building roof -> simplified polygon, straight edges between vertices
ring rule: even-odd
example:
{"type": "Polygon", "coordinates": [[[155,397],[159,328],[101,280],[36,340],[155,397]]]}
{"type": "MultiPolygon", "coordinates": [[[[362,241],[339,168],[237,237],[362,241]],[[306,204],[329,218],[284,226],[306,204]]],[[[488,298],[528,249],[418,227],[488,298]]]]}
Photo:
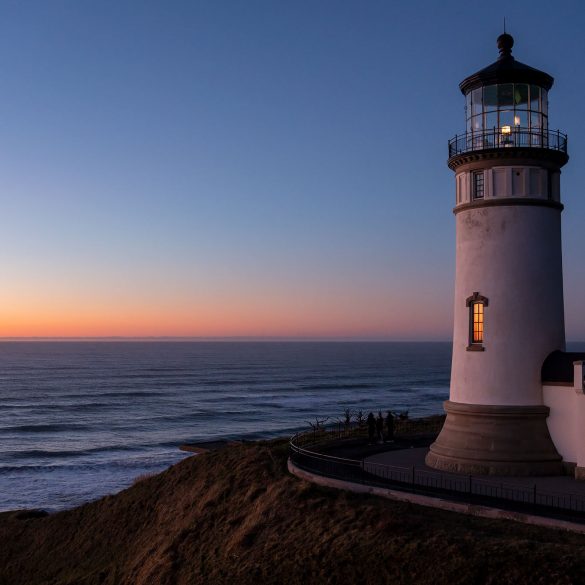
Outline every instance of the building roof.
{"type": "Polygon", "coordinates": [[[574,379],[574,371],[573,362],[583,360],[585,360],[585,352],[565,352],[557,350],[551,353],[544,361],[541,371],[541,379],[543,383],[557,383],[561,382],[568,383],[573,383],[574,379]]]}
{"type": "Polygon", "coordinates": [[[459,86],[463,94],[466,94],[473,89],[486,85],[490,85],[498,83],[525,83],[537,85],[547,90],[551,88],[554,82],[553,77],[546,73],[515,60],[511,53],[514,42],[512,35],[504,33],[498,37],[497,44],[500,51],[500,56],[497,61],[464,79],[459,86]]]}

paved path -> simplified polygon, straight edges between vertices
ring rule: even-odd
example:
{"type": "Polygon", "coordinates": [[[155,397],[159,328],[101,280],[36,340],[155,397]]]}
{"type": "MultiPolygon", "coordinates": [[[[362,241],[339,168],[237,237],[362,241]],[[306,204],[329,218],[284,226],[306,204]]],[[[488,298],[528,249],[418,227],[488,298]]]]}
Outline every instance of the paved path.
{"type": "MultiPolygon", "coordinates": [[[[538,476],[530,477],[484,476],[477,475],[472,477],[479,479],[484,479],[488,481],[499,482],[509,485],[532,488],[536,485],[537,491],[550,491],[585,496],[585,481],[579,481],[569,476],[560,476],[544,477],[538,476]]],[[[466,475],[443,472],[438,471],[428,466],[424,462],[428,447],[416,448],[388,451],[370,456],[364,459],[365,464],[364,468],[371,473],[376,473],[374,464],[368,468],[367,463],[379,464],[402,467],[415,467],[420,470],[438,474],[447,477],[455,477],[468,478],[466,475]]]]}

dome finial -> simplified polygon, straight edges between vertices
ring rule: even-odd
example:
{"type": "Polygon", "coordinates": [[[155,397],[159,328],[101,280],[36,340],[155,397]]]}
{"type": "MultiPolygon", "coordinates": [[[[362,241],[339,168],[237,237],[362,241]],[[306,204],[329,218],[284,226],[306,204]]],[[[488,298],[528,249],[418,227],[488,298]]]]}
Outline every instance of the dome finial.
{"type": "Polygon", "coordinates": [[[500,54],[499,60],[500,59],[511,57],[512,49],[514,44],[514,40],[512,36],[505,32],[499,36],[497,40],[497,44],[500,54]]]}

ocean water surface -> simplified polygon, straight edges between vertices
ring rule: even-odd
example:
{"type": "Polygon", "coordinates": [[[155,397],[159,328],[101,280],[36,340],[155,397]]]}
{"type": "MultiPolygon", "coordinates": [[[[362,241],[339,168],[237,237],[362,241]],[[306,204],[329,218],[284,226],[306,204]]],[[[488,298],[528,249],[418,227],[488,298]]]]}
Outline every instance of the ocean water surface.
{"type": "Polygon", "coordinates": [[[0,343],[0,510],[23,508],[64,509],[125,488],[139,475],[156,472],[186,456],[177,446],[185,442],[224,438],[255,439],[289,435],[308,426],[307,421],[320,417],[341,418],[346,407],[356,410],[408,410],[413,417],[442,412],[441,402],[448,397],[451,343],[260,342],[4,342],[0,343]]]}

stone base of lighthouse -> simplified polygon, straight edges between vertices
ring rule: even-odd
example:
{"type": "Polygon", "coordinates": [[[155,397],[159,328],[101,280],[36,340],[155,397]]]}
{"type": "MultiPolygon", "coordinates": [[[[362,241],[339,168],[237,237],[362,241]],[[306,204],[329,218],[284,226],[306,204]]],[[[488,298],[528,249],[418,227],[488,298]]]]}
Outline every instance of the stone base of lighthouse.
{"type": "Polygon", "coordinates": [[[426,464],[434,468],[451,472],[470,474],[515,476],[556,475],[564,474],[562,460],[553,443],[546,422],[550,409],[545,406],[501,406],[465,404],[446,401],[444,405],[447,416],[442,430],[426,457],[426,464]]]}

